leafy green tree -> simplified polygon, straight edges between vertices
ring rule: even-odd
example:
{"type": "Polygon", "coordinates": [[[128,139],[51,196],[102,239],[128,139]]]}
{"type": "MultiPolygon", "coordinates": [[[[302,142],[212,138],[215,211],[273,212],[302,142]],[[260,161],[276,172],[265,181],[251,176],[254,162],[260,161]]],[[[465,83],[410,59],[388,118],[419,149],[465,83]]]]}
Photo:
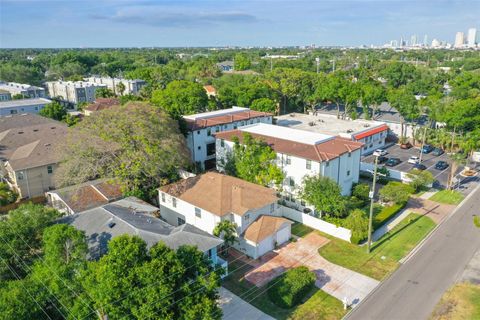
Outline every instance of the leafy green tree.
{"type": "Polygon", "coordinates": [[[385,202],[392,202],[398,204],[406,203],[411,195],[414,191],[411,187],[402,183],[396,182],[390,182],[379,190],[379,195],[380,199],[385,202]]]}
{"type": "Polygon", "coordinates": [[[361,200],[366,201],[370,200],[369,199],[370,186],[368,184],[364,183],[361,183],[354,185],[352,192],[352,196],[354,196],[361,200]]]}
{"type": "Polygon", "coordinates": [[[189,164],[189,155],[184,138],[179,131],[177,122],[171,119],[161,110],[140,102],[131,102],[123,106],[102,111],[84,119],[74,127],[60,149],[63,159],[55,176],[57,183],[62,186],[79,183],[100,177],[107,178],[117,178],[125,187],[124,191],[147,199],[151,198],[148,192],[176,178],[177,169],[189,164]]]}
{"type": "Polygon", "coordinates": [[[0,318],[5,319],[16,319],[20,320],[41,319],[47,319],[46,314],[48,315],[46,305],[47,300],[43,297],[42,292],[46,290],[29,279],[19,279],[21,280],[5,281],[1,281],[0,292],[0,318]]]}
{"type": "Polygon", "coordinates": [[[20,94],[16,94],[12,95],[12,100],[18,100],[25,99],[25,96],[23,94],[19,93],[20,94]]]}
{"type": "Polygon", "coordinates": [[[59,121],[63,121],[67,114],[67,113],[64,107],[57,102],[53,102],[49,104],[48,104],[42,109],[39,112],[40,115],[49,118],[59,121]]]}
{"type": "Polygon", "coordinates": [[[60,215],[59,211],[40,205],[36,205],[29,203],[20,206],[16,209],[9,212],[8,219],[0,219],[0,279],[12,279],[13,275],[11,270],[21,277],[24,277],[29,265],[31,265],[35,259],[37,252],[40,251],[43,232],[45,228],[53,223],[60,215]]]}
{"type": "Polygon", "coordinates": [[[342,196],[340,186],[330,178],[322,176],[306,176],[303,181],[303,189],[301,192],[301,198],[310,204],[314,206],[317,211],[339,217],[343,217],[345,215],[346,207],[346,203],[344,197],[342,196]]]}
{"type": "Polygon", "coordinates": [[[213,235],[220,238],[224,240],[225,246],[226,255],[228,255],[228,247],[233,245],[234,243],[238,242],[237,237],[236,228],[237,230],[237,225],[233,222],[227,220],[223,220],[216,225],[213,231],[213,235]]]}
{"type": "Polygon", "coordinates": [[[124,93],[126,88],[124,83],[123,82],[119,82],[116,86],[117,91],[119,92],[122,97],[124,93]]]}
{"type": "Polygon", "coordinates": [[[99,88],[95,90],[95,97],[98,98],[109,98],[114,97],[116,96],[114,92],[110,89],[105,87],[103,88],[99,88]]]}
{"type": "Polygon", "coordinates": [[[419,110],[415,96],[404,87],[397,89],[393,89],[388,92],[387,97],[389,103],[393,107],[399,112],[402,117],[401,130],[401,137],[405,137],[405,122],[410,123],[420,115],[420,110],[419,110]]]}
{"type": "Polygon", "coordinates": [[[3,206],[12,203],[16,201],[18,196],[13,190],[10,190],[7,184],[3,182],[0,182],[0,206],[3,206]]]}
{"type": "Polygon", "coordinates": [[[246,70],[250,68],[251,66],[251,62],[247,55],[243,53],[239,53],[235,55],[234,62],[234,70],[239,71],[246,70]]]}
{"type": "MultiPolygon", "coordinates": [[[[361,86],[361,96],[362,103],[367,109],[372,108],[372,112],[371,113],[374,118],[376,114],[378,109],[378,108],[382,102],[386,101],[386,91],[381,84],[374,82],[376,83],[368,83],[361,86]]],[[[363,112],[366,119],[370,119],[370,112],[363,112]]]]}
{"type": "Polygon", "coordinates": [[[364,211],[359,209],[354,209],[348,216],[345,220],[345,227],[351,230],[352,234],[350,239],[352,243],[357,244],[368,236],[368,227],[369,221],[367,216],[364,211]]]}
{"type": "Polygon", "coordinates": [[[314,93],[315,100],[320,101],[330,101],[334,103],[337,107],[337,117],[340,118],[340,106],[343,102],[348,93],[348,83],[342,75],[338,73],[331,73],[325,78],[323,82],[318,85],[314,93]]]}
{"type": "Polygon", "coordinates": [[[237,138],[234,142],[233,154],[229,160],[232,164],[227,164],[227,167],[234,169],[234,172],[227,171],[228,174],[236,176],[244,180],[266,186],[273,184],[280,186],[284,179],[284,174],[280,168],[275,164],[276,158],[276,154],[271,147],[266,144],[265,142],[258,139],[254,139],[249,133],[244,133],[241,143],[237,138]]]}
{"type": "Polygon", "coordinates": [[[178,119],[183,115],[187,115],[205,111],[208,104],[208,97],[202,85],[193,82],[182,80],[175,80],[168,84],[165,89],[153,91],[151,102],[155,105],[167,111],[173,118],[178,119]]]}
{"type": "Polygon", "coordinates": [[[261,98],[253,101],[250,107],[253,110],[259,111],[272,113],[276,113],[277,109],[277,105],[276,102],[268,98],[261,98]]]}
{"type": "Polygon", "coordinates": [[[427,170],[422,170],[414,169],[407,173],[407,178],[410,179],[409,185],[412,186],[415,191],[418,191],[432,184],[435,180],[432,173],[427,170]]]}

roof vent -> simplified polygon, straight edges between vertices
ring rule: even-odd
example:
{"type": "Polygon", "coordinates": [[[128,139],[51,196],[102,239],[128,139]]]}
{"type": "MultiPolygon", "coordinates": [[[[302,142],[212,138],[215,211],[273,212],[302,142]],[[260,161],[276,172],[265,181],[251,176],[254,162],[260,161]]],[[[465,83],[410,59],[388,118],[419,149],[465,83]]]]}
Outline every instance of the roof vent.
{"type": "Polygon", "coordinates": [[[23,134],[24,132],[23,131],[19,131],[18,134],[23,134]]]}
{"type": "Polygon", "coordinates": [[[51,129],[56,129],[56,127],[51,127],[51,129]]]}
{"type": "Polygon", "coordinates": [[[38,132],[40,130],[36,129],[33,129],[33,132],[38,132]]]}

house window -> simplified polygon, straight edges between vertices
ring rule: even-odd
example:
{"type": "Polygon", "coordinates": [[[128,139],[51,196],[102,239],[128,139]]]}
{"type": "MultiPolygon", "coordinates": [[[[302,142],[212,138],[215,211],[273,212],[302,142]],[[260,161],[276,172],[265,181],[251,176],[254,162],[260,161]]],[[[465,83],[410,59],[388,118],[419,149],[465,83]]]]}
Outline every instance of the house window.
{"type": "Polygon", "coordinates": [[[347,176],[350,176],[350,170],[347,171],[347,176]]]}
{"type": "Polygon", "coordinates": [[[201,209],[199,208],[195,208],[195,216],[199,218],[201,218],[201,209]]]}
{"type": "Polygon", "coordinates": [[[210,156],[215,154],[215,143],[210,143],[212,144],[207,144],[207,156],[210,156]]]}
{"type": "Polygon", "coordinates": [[[220,131],[220,127],[218,125],[217,127],[216,125],[215,132],[219,132],[220,131]]]}
{"type": "Polygon", "coordinates": [[[221,139],[220,143],[221,147],[224,147],[225,145],[225,143],[223,139],[221,139]]]}
{"type": "Polygon", "coordinates": [[[325,165],[327,167],[329,167],[329,161],[327,161],[325,165]]]}
{"type": "Polygon", "coordinates": [[[235,123],[233,127],[234,129],[235,131],[237,129],[237,125],[235,123]]]}
{"type": "Polygon", "coordinates": [[[48,174],[52,174],[53,172],[53,168],[50,164],[50,166],[47,166],[47,172],[48,174]]]}
{"type": "Polygon", "coordinates": [[[198,150],[201,150],[201,146],[198,146],[198,150]]]}
{"type": "Polygon", "coordinates": [[[24,178],[23,172],[18,172],[17,175],[17,179],[19,180],[23,180],[24,178]]]}
{"type": "Polygon", "coordinates": [[[161,193],[161,200],[162,202],[166,202],[165,195],[165,193],[161,193]]]}
{"type": "Polygon", "coordinates": [[[306,160],[306,169],[309,169],[310,171],[311,167],[311,160],[306,160]]]}
{"type": "Polygon", "coordinates": [[[198,130],[197,132],[198,136],[200,134],[200,130],[198,130]]]}
{"type": "Polygon", "coordinates": [[[227,129],[227,125],[225,123],[224,128],[225,129],[227,129]]]}
{"type": "Polygon", "coordinates": [[[243,120],[241,123],[241,126],[244,126],[245,124],[245,122],[243,120]]]}
{"type": "Polygon", "coordinates": [[[291,158],[288,154],[286,157],[286,163],[287,165],[291,164],[291,158]]]}
{"type": "Polygon", "coordinates": [[[177,220],[177,225],[180,225],[178,226],[185,224],[185,220],[181,218],[178,217],[177,220]]]}
{"type": "Polygon", "coordinates": [[[207,136],[211,136],[211,129],[209,129],[211,128],[207,129],[207,136]]]}
{"type": "Polygon", "coordinates": [[[250,217],[251,216],[247,213],[248,214],[245,214],[244,218],[246,223],[247,222],[248,222],[250,217]]]}
{"type": "Polygon", "coordinates": [[[10,114],[16,114],[19,112],[16,110],[10,110],[10,114]]]}
{"type": "Polygon", "coordinates": [[[289,185],[292,187],[296,186],[295,185],[295,182],[293,177],[290,177],[289,181],[289,185]]]}
{"type": "Polygon", "coordinates": [[[348,155],[348,157],[351,157],[351,152],[349,152],[348,155]]]}
{"type": "Polygon", "coordinates": [[[177,199],[173,197],[172,198],[172,205],[175,209],[177,205],[177,199]]]}

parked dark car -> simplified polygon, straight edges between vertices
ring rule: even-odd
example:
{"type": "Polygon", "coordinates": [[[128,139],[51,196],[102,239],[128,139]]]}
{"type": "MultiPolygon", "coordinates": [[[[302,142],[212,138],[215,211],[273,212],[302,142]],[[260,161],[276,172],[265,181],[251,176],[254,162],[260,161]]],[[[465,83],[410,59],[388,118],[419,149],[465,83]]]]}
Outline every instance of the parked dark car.
{"type": "Polygon", "coordinates": [[[378,164],[382,164],[388,161],[388,157],[383,156],[379,156],[378,159],[378,164]]]}
{"type": "Polygon", "coordinates": [[[421,171],[428,169],[427,168],[425,165],[418,163],[414,165],[413,168],[418,170],[422,170],[421,171]]]}
{"type": "Polygon", "coordinates": [[[439,156],[443,154],[445,152],[440,148],[434,148],[434,151],[433,149],[432,153],[434,156],[439,156]]]}
{"type": "Polygon", "coordinates": [[[390,158],[386,161],[385,165],[391,167],[398,165],[402,161],[398,158],[390,158]]]}
{"type": "Polygon", "coordinates": [[[433,151],[435,149],[430,145],[427,144],[422,147],[422,152],[426,154],[427,154],[433,151]]]}
{"type": "Polygon", "coordinates": [[[440,170],[446,170],[444,169],[448,168],[449,164],[447,162],[443,161],[438,161],[435,165],[435,169],[440,170]]]}

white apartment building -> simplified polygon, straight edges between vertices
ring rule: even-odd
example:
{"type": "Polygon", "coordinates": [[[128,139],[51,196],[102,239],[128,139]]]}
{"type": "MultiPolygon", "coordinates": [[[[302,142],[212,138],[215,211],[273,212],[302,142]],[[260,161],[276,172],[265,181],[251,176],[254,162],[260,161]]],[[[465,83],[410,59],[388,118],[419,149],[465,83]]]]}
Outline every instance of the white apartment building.
{"type": "Polygon", "coordinates": [[[80,81],[73,82],[71,81],[53,81],[47,83],[48,90],[50,97],[54,98],[58,97],[70,105],[66,107],[74,107],[80,103],[86,102],[89,103],[95,101],[95,93],[96,89],[108,87],[106,84],[97,84],[88,82],[80,81]]]}
{"type": "Polygon", "coordinates": [[[43,98],[35,98],[31,99],[25,99],[4,101],[0,101],[0,116],[4,116],[16,114],[31,113],[37,113],[41,110],[48,104],[52,102],[51,100],[43,98]]]}
{"type": "Polygon", "coordinates": [[[45,89],[40,87],[34,86],[27,84],[23,84],[12,82],[0,82],[0,90],[3,90],[9,92],[11,96],[20,94],[27,98],[42,98],[46,97],[45,89]]]}
{"type": "Polygon", "coordinates": [[[272,114],[263,112],[254,111],[247,108],[237,107],[233,107],[228,109],[214,111],[185,116],[183,118],[186,122],[188,130],[187,139],[187,145],[191,153],[192,162],[196,164],[197,168],[202,170],[215,168],[215,139],[213,134],[225,131],[237,129],[239,127],[256,123],[272,123],[272,114]]]}
{"type": "Polygon", "coordinates": [[[457,32],[455,36],[455,40],[454,45],[455,48],[463,48],[465,41],[465,36],[464,32],[457,32]]]}
{"type": "Polygon", "coordinates": [[[117,95],[128,95],[126,94],[138,95],[142,87],[146,85],[146,81],[138,79],[130,80],[132,79],[116,78],[95,76],[83,79],[86,81],[97,84],[104,84],[117,95]],[[121,82],[125,88],[123,92],[120,92],[119,85],[121,82]]]}
{"type": "Polygon", "coordinates": [[[478,42],[477,39],[477,29],[475,28],[470,28],[468,31],[467,39],[467,43],[468,47],[472,47],[471,48],[475,47],[478,42]]]}
{"type": "Polygon", "coordinates": [[[211,234],[216,225],[222,221],[226,220],[236,223],[239,243],[233,244],[237,249],[255,259],[290,239],[291,235],[291,221],[282,217],[280,207],[277,203],[277,198],[274,190],[233,177],[213,172],[209,172],[204,174],[188,178],[163,187],[159,189],[160,214],[162,219],[174,226],[190,224],[211,234]]]}
{"type": "Polygon", "coordinates": [[[11,94],[11,93],[5,90],[1,89],[0,90],[0,101],[7,101],[12,99],[11,94]]]}
{"type": "Polygon", "coordinates": [[[221,173],[224,169],[228,153],[233,153],[234,139],[238,139],[241,144],[245,133],[250,134],[253,138],[262,140],[270,146],[277,154],[277,164],[285,174],[285,178],[282,188],[282,197],[292,205],[306,207],[305,203],[299,199],[299,192],[303,186],[303,180],[305,176],[319,175],[328,177],[338,183],[343,195],[349,195],[353,184],[359,181],[361,151],[363,143],[340,137],[267,124],[255,124],[234,130],[216,134],[217,162],[217,168],[221,173]]]}
{"type": "Polygon", "coordinates": [[[354,141],[360,142],[364,144],[361,154],[364,155],[372,153],[376,150],[385,146],[385,141],[389,131],[389,128],[386,123],[378,121],[361,119],[351,120],[338,119],[335,115],[316,113],[305,114],[295,113],[279,116],[274,119],[277,125],[296,129],[342,137],[354,141]]]}

